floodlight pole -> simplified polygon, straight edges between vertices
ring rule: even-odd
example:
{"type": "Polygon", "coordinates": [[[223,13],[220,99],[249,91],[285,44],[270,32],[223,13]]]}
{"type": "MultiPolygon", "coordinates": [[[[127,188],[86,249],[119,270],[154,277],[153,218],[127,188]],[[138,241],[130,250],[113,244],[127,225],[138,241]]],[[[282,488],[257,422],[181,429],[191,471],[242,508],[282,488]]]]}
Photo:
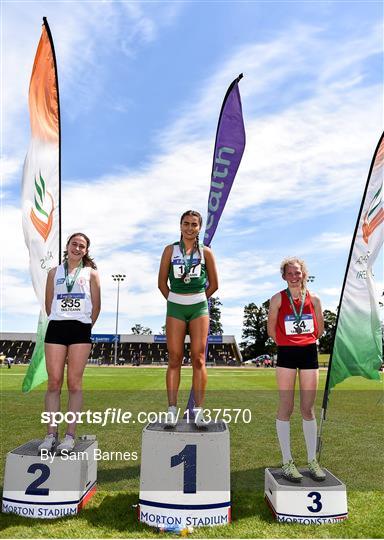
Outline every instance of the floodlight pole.
{"type": "Polygon", "coordinates": [[[126,276],[125,274],[113,274],[112,277],[114,281],[117,281],[117,294],[116,315],[115,336],[114,360],[114,364],[116,367],[117,363],[118,341],[118,326],[119,304],[119,298],[120,282],[122,282],[125,280],[126,276]]]}

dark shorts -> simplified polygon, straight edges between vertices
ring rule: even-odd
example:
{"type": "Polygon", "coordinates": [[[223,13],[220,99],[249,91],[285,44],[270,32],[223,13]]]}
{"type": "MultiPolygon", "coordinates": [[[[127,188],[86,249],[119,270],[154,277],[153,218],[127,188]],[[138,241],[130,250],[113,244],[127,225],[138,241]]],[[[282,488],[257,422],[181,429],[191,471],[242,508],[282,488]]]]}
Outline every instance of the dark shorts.
{"type": "Polygon", "coordinates": [[[92,325],[75,320],[58,321],[52,320],[49,321],[45,337],[45,343],[58,344],[68,346],[72,344],[76,344],[91,343],[91,331],[92,325]]]}
{"type": "Polygon", "coordinates": [[[278,346],[277,355],[277,367],[281,367],[293,369],[318,369],[318,356],[316,343],[304,346],[278,346]]]}

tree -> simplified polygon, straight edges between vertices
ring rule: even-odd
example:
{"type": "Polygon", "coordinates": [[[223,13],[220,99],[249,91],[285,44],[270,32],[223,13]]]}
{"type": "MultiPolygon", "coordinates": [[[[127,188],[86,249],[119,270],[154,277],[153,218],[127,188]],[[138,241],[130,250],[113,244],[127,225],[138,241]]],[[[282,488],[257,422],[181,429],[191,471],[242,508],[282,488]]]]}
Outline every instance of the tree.
{"type": "Polygon", "coordinates": [[[319,339],[319,348],[322,353],[331,353],[336,325],[337,314],[329,310],[324,310],[323,314],[324,320],[324,331],[323,335],[319,339]]]}
{"type": "Polygon", "coordinates": [[[244,359],[249,359],[254,358],[262,354],[268,353],[272,354],[276,351],[276,347],[274,343],[269,337],[267,333],[267,322],[269,306],[269,299],[259,307],[254,303],[250,303],[244,307],[244,313],[242,337],[243,340],[240,344],[241,351],[244,359]]]}
{"type": "Polygon", "coordinates": [[[153,333],[151,329],[147,327],[143,327],[141,324],[137,324],[137,322],[131,329],[132,333],[136,335],[152,335],[152,333],[153,333]]]}
{"type": "Polygon", "coordinates": [[[223,335],[223,330],[221,322],[221,312],[220,307],[222,304],[218,297],[210,297],[210,335],[223,335]]]}
{"type": "Polygon", "coordinates": [[[165,324],[161,326],[161,331],[160,329],[159,335],[166,335],[166,326],[165,324]]]}

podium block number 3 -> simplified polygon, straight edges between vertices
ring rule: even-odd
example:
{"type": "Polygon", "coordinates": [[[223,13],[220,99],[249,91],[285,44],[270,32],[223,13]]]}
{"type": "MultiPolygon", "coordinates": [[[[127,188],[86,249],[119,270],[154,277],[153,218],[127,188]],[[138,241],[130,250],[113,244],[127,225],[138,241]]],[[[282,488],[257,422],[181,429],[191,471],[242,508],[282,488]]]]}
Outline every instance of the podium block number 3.
{"type": "Polygon", "coordinates": [[[33,481],[27,488],[25,492],[26,495],[43,496],[49,496],[49,488],[40,488],[39,486],[45,482],[49,478],[50,474],[50,470],[47,464],[36,463],[30,465],[27,472],[34,475],[37,471],[41,472],[40,476],[33,481]]]}
{"type": "Polygon", "coordinates": [[[308,497],[312,498],[312,506],[307,506],[307,508],[310,512],[314,512],[315,513],[321,511],[323,504],[322,506],[321,499],[321,494],[318,492],[313,491],[308,494],[308,497]]]}
{"type": "Polygon", "coordinates": [[[196,493],[196,457],[197,453],[196,451],[197,445],[193,444],[187,444],[180,453],[171,457],[171,468],[175,467],[184,462],[184,474],[183,493],[196,493]]]}

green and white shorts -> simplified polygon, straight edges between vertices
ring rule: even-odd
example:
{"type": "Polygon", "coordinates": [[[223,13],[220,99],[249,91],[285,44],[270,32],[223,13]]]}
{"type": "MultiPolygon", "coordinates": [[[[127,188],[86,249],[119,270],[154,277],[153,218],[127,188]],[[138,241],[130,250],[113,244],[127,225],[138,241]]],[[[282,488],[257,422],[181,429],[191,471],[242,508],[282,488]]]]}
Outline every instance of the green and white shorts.
{"type": "Polygon", "coordinates": [[[167,301],[167,316],[181,320],[188,323],[192,320],[200,317],[209,315],[208,308],[208,303],[205,292],[188,295],[184,295],[170,292],[167,301]]]}

